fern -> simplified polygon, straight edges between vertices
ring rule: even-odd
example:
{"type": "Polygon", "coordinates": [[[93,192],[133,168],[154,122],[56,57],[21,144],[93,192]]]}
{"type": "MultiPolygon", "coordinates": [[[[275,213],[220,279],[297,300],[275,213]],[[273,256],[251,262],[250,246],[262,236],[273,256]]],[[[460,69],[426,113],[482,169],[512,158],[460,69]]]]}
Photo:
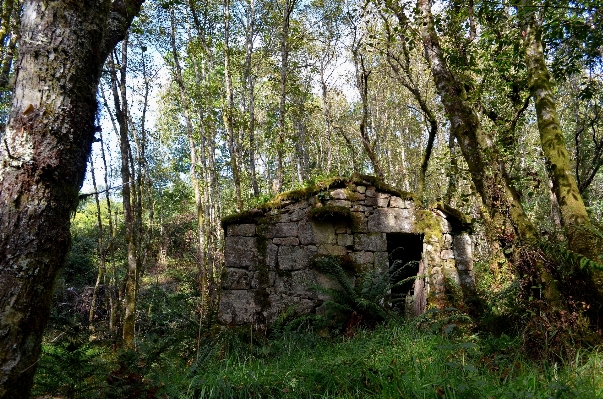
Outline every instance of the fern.
{"type": "Polygon", "coordinates": [[[387,308],[387,300],[390,295],[392,287],[405,281],[392,285],[392,274],[388,272],[384,273],[379,271],[372,270],[364,272],[357,278],[355,287],[351,285],[350,281],[340,263],[336,257],[323,257],[316,260],[315,265],[319,271],[332,277],[340,284],[341,290],[328,289],[323,287],[314,287],[320,292],[328,295],[332,298],[328,303],[335,309],[340,311],[355,312],[370,318],[382,321],[390,319],[394,316],[393,312],[387,308]]]}
{"type": "Polygon", "coordinates": [[[584,270],[596,270],[603,271],[603,264],[571,250],[565,246],[559,243],[546,241],[542,241],[540,244],[542,250],[554,258],[559,263],[566,266],[566,270],[573,270],[577,269],[584,270]]]}

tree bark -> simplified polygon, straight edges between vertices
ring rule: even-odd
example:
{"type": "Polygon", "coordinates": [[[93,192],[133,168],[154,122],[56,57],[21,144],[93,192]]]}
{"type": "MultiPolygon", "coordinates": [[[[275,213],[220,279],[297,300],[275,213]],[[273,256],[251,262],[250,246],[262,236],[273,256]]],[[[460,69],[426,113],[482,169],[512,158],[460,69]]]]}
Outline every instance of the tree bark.
{"type": "MultiPolygon", "coordinates": [[[[477,113],[471,103],[463,85],[449,69],[444,57],[435,28],[429,0],[418,0],[417,4],[421,19],[422,27],[420,32],[424,47],[426,57],[430,64],[436,88],[450,120],[451,132],[457,141],[468,166],[474,184],[488,212],[495,230],[495,236],[509,260],[513,263],[513,254],[522,248],[523,244],[535,244],[537,240],[537,232],[525,213],[517,193],[511,184],[504,164],[492,137],[483,129],[477,113]]],[[[548,304],[558,309],[563,309],[558,285],[556,281],[540,262],[525,263],[529,270],[518,270],[523,277],[528,277],[539,284],[544,282],[543,293],[548,304]]]]}
{"type": "Polygon", "coordinates": [[[249,165],[252,189],[254,198],[259,196],[260,192],[257,180],[255,153],[256,142],[255,137],[255,80],[253,74],[252,61],[252,57],[254,50],[253,42],[255,33],[256,16],[255,15],[255,0],[248,0],[248,4],[246,8],[247,26],[245,37],[245,51],[244,74],[244,80],[248,94],[246,105],[246,110],[249,120],[247,125],[249,146],[249,165]]]}
{"type": "Polygon", "coordinates": [[[234,131],[234,96],[232,86],[232,81],[230,61],[230,50],[229,46],[230,32],[230,0],[223,0],[224,22],[224,44],[225,48],[224,65],[224,78],[226,102],[225,107],[223,107],[223,119],[227,136],[228,145],[230,156],[230,163],[232,171],[235,195],[236,211],[239,212],[242,210],[243,206],[241,190],[241,182],[238,158],[237,142],[234,131]]]}
{"type": "Polygon", "coordinates": [[[550,75],[546,63],[542,39],[542,28],[536,18],[534,7],[529,7],[531,1],[523,2],[523,7],[518,11],[519,15],[524,17],[522,35],[524,39],[526,62],[528,72],[530,92],[535,104],[538,126],[542,150],[545,156],[547,171],[552,182],[553,190],[558,202],[562,223],[568,239],[568,243],[571,250],[597,261],[601,250],[599,239],[589,229],[591,223],[574,174],[571,165],[571,161],[560,125],[550,75]]]}
{"type": "Polygon", "coordinates": [[[40,351],[43,331],[48,319],[55,280],[64,262],[70,243],[70,217],[77,208],[78,192],[83,180],[95,130],[94,121],[97,109],[96,94],[102,65],[111,50],[124,36],[142,1],[79,0],[46,2],[26,0],[24,4],[15,90],[5,134],[0,149],[0,315],[0,398],[28,398],[40,351]]]}

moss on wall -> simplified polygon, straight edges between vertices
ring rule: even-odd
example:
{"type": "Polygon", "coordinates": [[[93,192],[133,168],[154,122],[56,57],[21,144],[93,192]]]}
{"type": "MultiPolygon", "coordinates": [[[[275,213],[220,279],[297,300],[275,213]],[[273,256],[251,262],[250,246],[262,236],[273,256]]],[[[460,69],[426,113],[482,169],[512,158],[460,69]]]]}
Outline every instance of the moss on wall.
{"type": "Polygon", "coordinates": [[[312,219],[323,222],[342,221],[351,221],[351,213],[350,208],[343,206],[329,205],[325,205],[327,206],[316,207],[312,209],[309,213],[309,217],[312,219]]]}
{"type": "Polygon", "coordinates": [[[358,185],[371,185],[375,187],[378,191],[389,194],[397,196],[405,200],[412,200],[418,204],[415,193],[413,193],[399,190],[394,187],[387,184],[375,176],[365,175],[355,173],[350,177],[349,182],[358,185]]]}
{"type": "MultiPolygon", "coordinates": [[[[355,189],[357,185],[370,186],[374,186],[377,191],[397,196],[404,200],[413,200],[418,208],[420,205],[416,198],[415,194],[399,190],[394,187],[387,184],[375,176],[365,175],[355,173],[349,178],[339,177],[335,177],[319,182],[313,182],[304,188],[290,191],[279,194],[271,200],[252,209],[225,217],[221,220],[223,229],[232,224],[254,223],[266,213],[271,210],[279,209],[293,203],[308,199],[327,190],[341,188],[346,189],[346,195],[348,199],[354,201],[358,200],[359,196],[355,189]]],[[[463,214],[446,205],[442,205],[442,210],[464,221],[461,217],[463,214]]]]}
{"type": "Polygon", "coordinates": [[[432,211],[428,210],[415,210],[415,227],[418,232],[424,234],[424,240],[428,242],[431,241],[437,240],[440,242],[443,238],[443,234],[442,227],[440,221],[432,211]]]}

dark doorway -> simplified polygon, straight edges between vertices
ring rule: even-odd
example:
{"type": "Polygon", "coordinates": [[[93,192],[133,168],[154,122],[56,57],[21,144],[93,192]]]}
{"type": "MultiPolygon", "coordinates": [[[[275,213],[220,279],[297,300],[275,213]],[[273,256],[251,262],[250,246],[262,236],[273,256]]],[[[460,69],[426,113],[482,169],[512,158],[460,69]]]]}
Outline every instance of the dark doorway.
{"type": "Polygon", "coordinates": [[[392,298],[392,306],[398,313],[408,313],[410,307],[412,307],[412,300],[414,295],[415,279],[411,279],[401,284],[398,283],[417,275],[419,271],[419,263],[421,259],[423,250],[423,235],[419,234],[409,234],[393,233],[387,235],[387,249],[389,257],[390,271],[393,286],[391,294],[392,298]]]}

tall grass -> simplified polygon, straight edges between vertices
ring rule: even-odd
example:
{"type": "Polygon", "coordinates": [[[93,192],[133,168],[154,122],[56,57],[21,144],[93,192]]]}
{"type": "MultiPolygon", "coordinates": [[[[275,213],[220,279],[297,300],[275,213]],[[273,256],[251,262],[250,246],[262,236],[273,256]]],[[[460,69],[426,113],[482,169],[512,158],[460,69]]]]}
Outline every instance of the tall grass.
{"type": "Polygon", "coordinates": [[[459,398],[603,398],[603,355],[597,351],[581,353],[576,359],[569,359],[566,365],[528,362],[523,358],[518,341],[505,336],[499,338],[472,336],[454,338],[420,331],[411,326],[395,323],[378,327],[375,331],[362,331],[352,338],[325,339],[309,331],[284,332],[276,339],[267,341],[250,349],[248,343],[236,348],[231,343],[229,352],[217,352],[214,360],[200,366],[191,377],[181,397],[187,398],[459,398]]]}
{"type": "Polygon", "coordinates": [[[199,350],[189,354],[174,346],[161,348],[151,354],[153,348],[140,344],[138,352],[112,358],[109,350],[99,357],[84,345],[81,357],[69,349],[46,347],[37,377],[35,395],[52,394],[67,398],[222,398],[504,398],[603,398],[603,353],[597,350],[579,350],[578,355],[562,364],[528,361],[523,355],[519,338],[472,335],[446,325],[431,324],[430,331],[424,328],[428,323],[409,322],[393,321],[369,331],[360,329],[353,337],[323,337],[305,323],[283,328],[268,339],[246,330],[229,329],[207,340],[199,350]],[[95,392],[86,388],[96,386],[95,392]]]}

